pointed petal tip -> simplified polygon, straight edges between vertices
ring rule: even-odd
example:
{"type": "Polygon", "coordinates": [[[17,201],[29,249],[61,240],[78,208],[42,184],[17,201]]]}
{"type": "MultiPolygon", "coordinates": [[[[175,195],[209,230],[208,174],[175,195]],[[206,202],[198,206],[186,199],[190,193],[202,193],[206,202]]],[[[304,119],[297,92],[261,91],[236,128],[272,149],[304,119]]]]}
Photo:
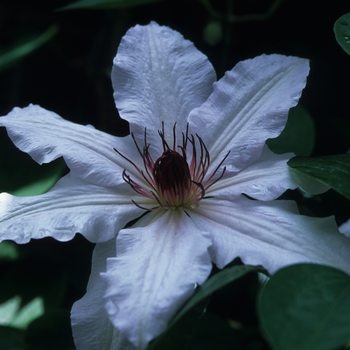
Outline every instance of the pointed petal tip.
{"type": "Polygon", "coordinates": [[[206,56],[196,49],[193,43],[186,39],[178,32],[168,27],[158,25],[155,21],[147,25],[138,25],[128,30],[122,40],[115,58],[112,73],[112,79],[115,102],[122,118],[130,122],[130,130],[137,133],[136,127],[140,125],[145,126],[158,137],[157,131],[161,128],[162,122],[166,121],[165,127],[171,129],[176,122],[180,131],[179,138],[185,129],[188,115],[192,109],[201,105],[208,97],[212,91],[212,83],[217,79],[214,69],[206,56]]]}
{"type": "Polygon", "coordinates": [[[68,167],[78,176],[94,184],[105,186],[114,186],[124,183],[122,173],[128,163],[125,159],[117,155],[113,148],[118,149],[129,158],[136,157],[136,150],[130,137],[120,138],[100,131],[92,127],[74,123],[64,119],[55,113],[33,104],[23,108],[16,107],[6,116],[0,118],[0,126],[6,127],[8,135],[17,148],[27,153],[39,164],[48,163],[62,156],[68,167]]]}
{"type": "Polygon", "coordinates": [[[339,227],[339,231],[346,236],[350,238],[350,220],[349,220],[345,222],[339,227]]]}
{"type": "Polygon", "coordinates": [[[18,197],[5,193],[0,194],[0,238],[15,241],[19,243],[26,243],[31,239],[40,239],[46,237],[52,237],[58,241],[69,241],[79,232],[92,242],[100,242],[108,240],[116,236],[117,232],[131,220],[138,217],[142,211],[133,204],[125,195],[124,186],[119,189],[96,186],[82,180],[69,173],[57,182],[53,188],[44,194],[36,196],[18,197]]]}
{"type": "Polygon", "coordinates": [[[214,84],[214,90],[207,100],[199,108],[195,108],[189,115],[190,132],[194,134],[198,133],[210,150],[212,159],[221,159],[231,150],[226,163],[230,162],[228,170],[238,172],[255,161],[260,156],[266,140],[278,136],[285,126],[290,108],[296,105],[306,83],[306,78],[309,72],[309,65],[308,60],[296,57],[275,54],[271,55],[263,55],[240,62],[231,70],[225,73],[224,77],[214,84]]]}
{"type": "Polygon", "coordinates": [[[292,201],[279,200],[268,202],[254,201],[242,196],[233,202],[216,200],[210,200],[214,203],[208,202],[191,215],[196,225],[203,228],[211,227],[210,231],[213,244],[211,248],[213,261],[221,268],[237,257],[241,258],[244,263],[250,265],[262,265],[271,273],[284,266],[299,263],[316,263],[336,267],[350,274],[350,239],[339,232],[333,217],[323,218],[317,218],[300,215],[296,204],[292,201]]]}

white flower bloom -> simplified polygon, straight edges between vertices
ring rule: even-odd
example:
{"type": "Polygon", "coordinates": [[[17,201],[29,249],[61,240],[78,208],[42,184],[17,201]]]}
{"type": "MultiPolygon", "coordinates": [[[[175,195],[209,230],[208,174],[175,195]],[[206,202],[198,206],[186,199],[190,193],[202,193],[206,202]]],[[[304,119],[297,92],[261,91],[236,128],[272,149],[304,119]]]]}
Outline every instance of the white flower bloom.
{"type": "Polygon", "coordinates": [[[112,77],[115,101],[121,116],[130,123],[131,136],[118,138],[88,127],[71,123],[40,107],[31,105],[23,109],[16,108],[0,121],[17,147],[28,153],[40,164],[63,156],[71,171],[47,193],[33,197],[14,197],[5,193],[0,196],[0,238],[24,243],[30,240],[49,236],[62,241],[69,240],[78,232],[97,244],[93,256],[91,274],[86,295],[73,305],[72,324],[77,349],[144,349],[151,340],[163,331],[174,314],[195,289],[207,279],[213,262],[221,268],[239,256],[245,264],[262,265],[271,272],[285,265],[302,262],[313,262],[337,267],[350,273],[349,254],[350,240],[339,233],[333,218],[318,219],[300,216],[293,201],[273,201],[286,190],[296,187],[286,163],[293,155],[275,155],[265,145],[266,139],[278,136],[286,124],[288,110],[298,102],[309,70],[308,60],[278,55],[265,55],[239,63],[215,84],[215,72],[208,60],[177,32],[152,23],[146,26],[137,26],[129,30],[122,40],[114,63],[112,77]],[[124,228],[127,223],[144,214],[132,227],[124,228]]]}

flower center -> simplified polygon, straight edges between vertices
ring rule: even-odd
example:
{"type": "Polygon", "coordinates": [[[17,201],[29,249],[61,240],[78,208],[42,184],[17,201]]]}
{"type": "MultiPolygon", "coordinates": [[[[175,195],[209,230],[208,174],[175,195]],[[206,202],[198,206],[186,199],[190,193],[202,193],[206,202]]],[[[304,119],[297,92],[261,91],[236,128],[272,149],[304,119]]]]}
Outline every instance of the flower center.
{"type": "Polygon", "coordinates": [[[196,134],[196,138],[192,135],[188,136],[188,126],[186,129],[186,134],[183,134],[181,145],[176,145],[176,123],[173,128],[173,147],[169,146],[164,137],[164,123],[162,123],[162,131],[159,132],[163,147],[163,154],[154,162],[149,151],[150,146],[146,140],[146,128],[145,131],[143,150],[139,147],[133,134],[132,135],[135,145],[143,161],[143,170],[132,161],[115,149],[117,153],[130,162],[146,182],[148,186],[141,185],[132,179],[125,169],[123,175],[123,179],[139,194],[149,198],[157,203],[156,207],[148,208],[142,207],[133,201],[136,205],[145,210],[170,209],[182,209],[191,206],[195,206],[205,196],[206,190],[224,176],[225,166],[220,175],[215,179],[213,179],[218,170],[226,158],[227,154],[210,176],[206,176],[210,165],[210,156],[208,150],[200,137],[196,134]],[[189,147],[191,150],[191,162],[187,161],[187,151],[189,147]],[[176,150],[179,149],[181,153],[176,150]]]}
{"type": "Polygon", "coordinates": [[[153,176],[160,202],[163,203],[170,207],[182,207],[194,204],[204,196],[204,191],[202,190],[202,186],[193,181],[190,169],[185,157],[177,152],[170,149],[163,152],[162,156],[158,158],[154,164],[153,171],[153,176]]]}
{"type": "Polygon", "coordinates": [[[183,156],[181,156],[177,151],[168,150],[163,152],[162,156],[157,159],[154,165],[153,172],[153,177],[158,188],[159,188],[160,192],[164,194],[164,197],[168,197],[169,201],[173,202],[177,197],[181,197],[188,191],[191,186],[191,176],[189,168],[187,163],[183,156]]]}

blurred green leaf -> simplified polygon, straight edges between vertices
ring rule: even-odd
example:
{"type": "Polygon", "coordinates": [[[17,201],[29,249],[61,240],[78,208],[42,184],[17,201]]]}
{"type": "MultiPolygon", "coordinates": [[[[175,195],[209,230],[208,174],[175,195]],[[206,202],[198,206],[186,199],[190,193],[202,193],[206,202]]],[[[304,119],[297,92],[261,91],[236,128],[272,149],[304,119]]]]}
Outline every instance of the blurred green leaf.
{"type": "Polygon", "coordinates": [[[8,192],[15,195],[22,196],[35,195],[43,193],[50,189],[55,182],[62,176],[67,168],[62,157],[48,164],[39,165],[31,159],[28,155],[13,148],[10,149],[0,153],[0,192],[8,192]]]}
{"type": "Polygon", "coordinates": [[[29,324],[35,319],[44,314],[44,306],[43,299],[39,297],[37,297],[27,304],[20,309],[12,320],[9,324],[10,326],[21,329],[26,329],[29,324]]]}
{"type": "Polygon", "coordinates": [[[336,39],[338,43],[343,49],[346,53],[350,54],[350,13],[348,13],[338,18],[340,19],[337,19],[334,25],[334,31],[336,39]]]}
{"type": "Polygon", "coordinates": [[[140,5],[144,5],[156,2],[163,1],[165,0],[81,0],[72,3],[66,6],[59,9],[60,10],[86,9],[104,9],[119,8],[123,8],[132,7],[140,5]]]}
{"type": "Polygon", "coordinates": [[[297,155],[304,156],[310,155],[313,149],[315,140],[315,133],[313,120],[307,111],[302,106],[297,106],[290,109],[287,122],[285,128],[277,138],[267,140],[266,142],[269,148],[275,153],[280,154],[289,152],[293,152],[297,155]]]}
{"type": "Polygon", "coordinates": [[[21,297],[16,296],[1,304],[0,305],[0,324],[20,329],[26,329],[29,324],[35,319],[44,314],[44,306],[42,298],[38,297],[34,299],[23,307],[21,307],[21,297]]]}
{"type": "Polygon", "coordinates": [[[18,251],[17,246],[14,242],[8,241],[4,241],[0,243],[0,261],[7,260],[15,260],[17,259],[19,255],[18,251]]]}
{"type": "Polygon", "coordinates": [[[258,302],[258,310],[263,330],[274,350],[308,350],[312,349],[323,350],[331,350],[343,345],[350,340],[349,312],[350,308],[350,276],[339,270],[329,267],[311,264],[298,264],[281,269],[271,277],[262,290],[258,302]]]}
{"type": "Polygon", "coordinates": [[[65,164],[62,160],[62,162],[58,162],[52,167],[47,170],[50,170],[46,172],[43,177],[35,181],[12,192],[13,195],[18,196],[31,196],[41,194],[46,192],[59,180],[62,175],[63,171],[65,168],[65,164]]]}
{"type": "Polygon", "coordinates": [[[305,157],[295,157],[288,161],[288,165],[295,170],[312,178],[330,187],[344,196],[350,199],[350,154],[344,154],[342,155],[337,155],[313,158],[305,157]]]}
{"type": "Polygon", "coordinates": [[[9,325],[12,320],[15,316],[16,314],[19,310],[21,302],[21,298],[18,296],[16,296],[8,300],[0,305],[0,324],[3,325],[9,325]]]}
{"type": "Polygon", "coordinates": [[[19,46],[4,54],[0,55],[0,70],[5,68],[8,64],[12,63],[17,60],[20,59],[29,54],[50,40],[58,31],[58,25],[52,25],[49,29],[35,39],[19,46]]]}

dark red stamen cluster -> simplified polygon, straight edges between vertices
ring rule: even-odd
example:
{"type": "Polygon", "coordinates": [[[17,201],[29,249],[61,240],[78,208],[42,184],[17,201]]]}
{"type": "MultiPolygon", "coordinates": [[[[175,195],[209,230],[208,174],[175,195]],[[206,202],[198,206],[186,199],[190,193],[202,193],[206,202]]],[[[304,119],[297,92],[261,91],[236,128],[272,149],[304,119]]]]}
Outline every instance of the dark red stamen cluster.
{"type": "Polygon", "coordinates": [[[146,138],[146,129],[144,139],[144,146],[141,152],[141,150],[132,134],[137,149],[143,161],[143,169],[141,169],[133,162],[115,149],[117,153],[130,162],[147,183],[149,186],[143,186],[134,181],[126,171],[123,172],[123,178],[136,192],[157,202],[157,206],[150,208],[142,208],[147,210],[183,208],[196,205],[205,195],[207,189],[224,176],[225,167],[219,177],[213,180],[213,178],[227,156],[228,153],[209,177],[205,179],[210,163],[210,157],[209,152],[201,138],[197,134],[196,136],[199,148],[199,152],[197,152],[195,136],[188,136],[188,126],[183,136],[182,145],[176,145],[176,123],[173,128],[173,147],[169,147],[164,135],[164,122],[159,135],[162,141],[163,149],[162,155],[155,161],[151,158],[146,138]],[[192,153],[190,162],[187,161],[187,146],[191,147],[192,153]]]}
{"type": "Polygon", "coordinates": [[[173,196],[178,196],[188,191],[191,186],[191,176],[189,168],[187,163],[184,157],[178,153],[172,150],[167,150],[163,152],[162,156],[157,159],[154,165],[153,172],[153,177],[158,186],[159,190],[162,192],[171,191],[173,196]]]}

